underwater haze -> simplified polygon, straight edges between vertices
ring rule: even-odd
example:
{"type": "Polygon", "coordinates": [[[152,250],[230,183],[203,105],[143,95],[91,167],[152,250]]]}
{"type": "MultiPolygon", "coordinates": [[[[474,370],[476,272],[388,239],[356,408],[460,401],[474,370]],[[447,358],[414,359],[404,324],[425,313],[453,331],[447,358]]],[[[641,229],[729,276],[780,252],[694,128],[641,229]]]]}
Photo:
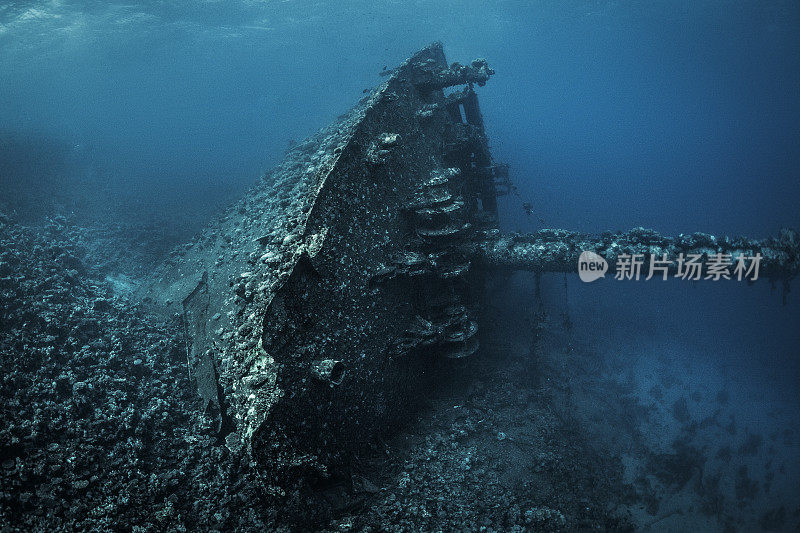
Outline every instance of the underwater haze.
{"type": "MultiPolygon", "coordinates": [[[[199,234],[208,223],[238,216],[225,209],[274,177],[268,172],[313,134],[341,117],[417,50],[440,40],[450,62],[485,58],[495,73],[485,86],[475,87],[494,161],[507,164],[516,191],[499,199],[499,230],[526,234],[553,227],[597,234],[642,226],[670,236],[696,232],[763,239],[800,226],[800,7],[799,1],[633,0],[462,1],[434,0],[104,2],[51,0],[0,4],[0,221],[2,236],[0,325],[5,433],[0,432],[0,529],[78,530],[114,528],[225,530],[493,530],[798,531],[800,525],[800,306],[795,280],[723,281],[647,280],[582,282],[575,274],[542,273],[540,296],[531,272],[510,274],[490,287],[490,318],[479,325],[499,340],[472,355],[456,379],[427,395],[406,423],[384,429],[374,457],[359,449],[357,465],[339,482],[340,465],[307,492],[250,486],[249,474],[208,474],[231,455],[198,405],[178,314],[183,295],[156,319],[138,289],[166,273],[197,241],[224,256],[199,234]],[[308,522],[264,510],[282,497],[318,499],[308,522]],[[81,478],[78,467],[49,468],[71,456],[88,464],[109,460],[107,470],[81,478]],[[179,489],[190,481],[164,471],[188,472],[193,481],[215,478],[187,497],[179,489]],[[49,262],[67,252],[81,261],[50,271],[49,262]],[[88,303],[99,290],[114,304],[88,303]],[[158,402],[139,381],[155,382],[158,402]],[[95,411],[112,413],[94,424],[95,411]],[[76,378],[97,362],[103,368],[76,378]]],[[[228,326],[222,310],[209,330],[228,326]]]]}

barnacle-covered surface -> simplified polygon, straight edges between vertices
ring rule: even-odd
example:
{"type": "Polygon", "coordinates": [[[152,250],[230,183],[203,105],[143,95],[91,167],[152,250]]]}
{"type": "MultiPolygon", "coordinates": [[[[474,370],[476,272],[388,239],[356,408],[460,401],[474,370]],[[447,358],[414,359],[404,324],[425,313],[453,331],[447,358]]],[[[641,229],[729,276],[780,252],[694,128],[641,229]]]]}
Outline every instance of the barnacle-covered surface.
{"type": "Polygon", "coordinates": [[[663,236],[652,230],[643,228],[636,228],[629,231],[616,233],[606,232],[599,235],[590,235],[565,230],[547,229],[531,234],[496,235],[477,243],[477,254],[487,266],[494,268],[546,272],[573,272],[577,270],[578,259],[582,251],[594,251],[607,260],[613,269],[620,256],[640,255],[649,261],[651,256],[669,262],[669,270],[675,272],[679,255],[697,255],[706,260],[717,254],[727,254],[733,264],[740,258],[749,258],[760,254],[760,274],[772,280],[790,281],[800,270],[800,240],[795,230],[783,229],[779,236],[762,239],[751,239],[744,237],[716,236],[700,232],[674,237],[663,236]]]}
{"type": "Polygon", "coordinates": [[[412,407],[447,359],[458,359],[473,354],[478,348],[478,319],[482,277],[468,278],[470,262],[464,247],[477,232],[496,227],[492,164],[472,83],[483,85],[492,72],[483,59],[468,66],[448,65],[438,42],[415,54],[341,120],[289,152],[284,163],[156,274],[141,296],[162,309],[183,314],[189,347],[187,356],[198,388],[226,446],[260,465],[271,491],[279,495],[307,479],[325,479],[367,439],[412,407]],[[320,379],[321,369],[336,364],[336,379],[320,379]],[[443,88],[466,83],[468,87],[445,98],[443,88]]]}
{"type": "MultiPolygon", "coordinates": [[[[161,319],[144,313],[127,298],[130,280],[108,276],[108,251],[125,243],[108,239],[99,242],[96,235],[60,216],[41,227],[26,227],[0,213],[0,439],[0,531],[77,531],[123,529],[173,530],[177,528],[221,527],[235,513],[247,514],[245,503],[256,497],[253,483],[230,463],[223,448],[215,445],[216,431],[201,404],[186,372],[185,348],[178,321],[161,319]]],[[[249,517],[250,527],[258,527],[259,519],[249,517]]]]}

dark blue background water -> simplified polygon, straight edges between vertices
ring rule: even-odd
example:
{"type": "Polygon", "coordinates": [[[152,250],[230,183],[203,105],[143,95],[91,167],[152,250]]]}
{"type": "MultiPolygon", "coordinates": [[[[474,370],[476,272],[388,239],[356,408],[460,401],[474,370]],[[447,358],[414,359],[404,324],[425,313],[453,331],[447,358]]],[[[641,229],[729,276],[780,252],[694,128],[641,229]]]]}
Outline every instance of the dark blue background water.
{"type": "Polygon", "coordinates": [[[480,96],[498,158],[508,161],[521,188],[548,224],[587,230],[645,223],[663,231],[703,230],[764,235],[798,221],[800,142],[800,8],[796,2],[602,2],[598,1],[504,2],[348,2],[345,8],[322,2],[295,1],[260,4],[197,2],[179,8],[159,3],[121,4],[66,2],[60,7],[34,3],[0,9],[0,123],[3,131],[19,131],[60,139],[82,155],[99,161],[103,174],[129,191],[162,190],[184,206],[207,198],[210,191],[238,189],[277,161],[289,140],[301,138],[334,118],[377,81],[376,71],[395,64],[432,39],[443,40],[451,61],[487,56],[499,74],[480,96]]]}
{"type": "MultiPolygon", "coordinates": [[[[532,230],[544,226],[596,231],[645,225],[669,234],[697,230],[764,237],[784,226],[800,227],[800,3],[789,1],[549,1],[538,2],[358,1],[339,3],[300,1],[257,3],[218,2],[111,4],[96,2],[33,3],[0,9],[0,131],[5,137],[1,180],[23,181],[34,190],[47,172],[32,162],[43,151],[58,154],[50,180],[67,181],[67,189],[82,190],[143,218],[171,213],[177,217],[196,212],[198,224],[279,160],[290,140],[300,139],[329,122],[360,98],[364,89],[379,83],[378,70],[394,65],[431,40],[443,40],[450,61],[487,57],[498,73],[479,94],[496,158],[509,163],[522,197],[502,202],[505,229],[532,230]],[[524,216],[521,201],[531,200],[537,216],[524,216]]],[[[796,401],[799,342],[797,293],[784,308],[766,284],[746,288],[740,284],[618,283],[608,280],[587,287],[572,279],[569,305],[579,331],[607,339],[622,332],[689,342],[708,357],[758,380],[756,387],[796,401]]],[[[563,305],[553,287],[553,308],[563,305]]]]}
{"type": "MultiPolygon", "coordinates": [[[[531,231],[544,226],[592,231],[647,226],[668,234],[697,231],[766,237],[784,226],[800,227],[800,4],[795,1],[464,1],[370,1],[346,2],[215,2],[111,4],[103,2],[28,3],[0,8],[0,189],[16,195],[0,199],[0,208],[43,213],[52,201],[86,216],[162,221],[180,232],[192,231],[280,159],[287,145],[335,119],[381,79],[376,75],[435,39],[443,41],[451,62],[487,57],[498,74],[478,93],[496,159],[509,163],[521,197],[502,200],[502,224],[505,230],[531,231]],[[535,216],[525,216],[520,203],[531,201],[535,216]],[[63,199],[82,196],[83,203],[63,199]]],[[[707,401],[722,381],[731,391],[732,410],[746,419],[746,430],[766,434],[798,426],[800,371],[800,288],[783,305],[767,284],[601,281],[587,286],[571,276],[566,299],[560,276],[547,277],[544,296],[551,317],[567,310],[576,326],[570,334],[625,369],[655,359],[667,363],[637,385],[645,392],[661,371],[682,374],[707,401]]],[[[506,303],[524,314],[533,310],[531,276],[519,275],[506,303]]],[[[799,473],[791,469],[783,483],[791,487],[799,473]]],[[[796,457],[797,443],[778,453],[796,457]]]]}

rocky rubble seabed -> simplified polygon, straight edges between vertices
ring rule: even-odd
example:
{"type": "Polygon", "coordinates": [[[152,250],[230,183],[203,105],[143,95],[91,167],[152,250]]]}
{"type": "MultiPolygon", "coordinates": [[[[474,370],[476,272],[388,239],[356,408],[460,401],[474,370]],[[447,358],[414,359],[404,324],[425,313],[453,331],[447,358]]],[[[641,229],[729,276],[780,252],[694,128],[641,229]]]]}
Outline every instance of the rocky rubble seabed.
{"type": "Polygon", "coordinates": [[[247,499],[247,492],[238,493],[236,482],[228,478],[222,448],[217,447],[188,380],[178,322],[163,323],[143,315],[130,303],[114,294],[104,272],[97,265],[86,231],[55,220],[43,228],[24,228],[3,217],[0,221],[0,350],[2,356],[0,430],[0,530],[162,529],[168,527],[222,526],[235,505],[227,505],[234,499],[247,499]]]}
{"type": "Polygon", "coordinates": [[[350,474],[306,495],[287,495],[288,499],[309,501],[302,515],[288,512],[282,501],[262,494],[256,473],[235,461],[219,443],[189,380],[179,321],[151,317],[120,294],[108,272],[116,266],[95,256],[102,252],[88,231],[57,218],[43,227],[23,227],[5,216],[0,216],[0,380],[0,530],[217,530],[296,529],[378,531],[456,530],[475,531],[537,530],[552,531],[582,528],[627,529],[625,520],[611,511],[610,503],[623,497],[617,466],[593,453],[548,406],[546,391],[492,372],[490,360],[465,368],[467,383],[453,383],[458,405],[445,392],[432,399],[417,421],[375,440],[370,456],[361,457],[350,474]],[[477,372],[489,378],[470,380],[477,372]]]}

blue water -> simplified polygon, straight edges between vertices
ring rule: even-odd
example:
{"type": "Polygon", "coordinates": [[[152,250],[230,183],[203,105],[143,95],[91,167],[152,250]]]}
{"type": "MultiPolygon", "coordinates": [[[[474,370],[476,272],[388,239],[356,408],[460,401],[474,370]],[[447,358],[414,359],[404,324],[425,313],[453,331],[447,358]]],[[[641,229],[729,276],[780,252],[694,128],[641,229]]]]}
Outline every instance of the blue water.
{"type": "Polygon", "coordinates": [[[19,131],[58,139],[92,155],[112,181],[143,193],[155,186],[175,195],[184,205],[220,187],[241,187],[279,159],[289,140],[301,138],[335,118],[379,79],[374,75],[434,39],[443,40],[451,61],[486,56],[499,73],[480,97],[497,157],[510,163],[522,191],[530,196],[548,224],[590,229],[648,224],[662,231],[706,230],[767,235],[782,225],[798,224],[800,107],[796,93],[800,79],[799,8],[796,2],[526,2],[347,2],[345,7],[311,0],[267,3],[191,2],[178,7],[160,3],[29,3],[0,9],[0,122],[4,131],[19,131]]]}
{"type": "MultiPolygon", "coordinates": [[[[766,238],[785,226],[800,227],[800,4],[795,1],[451,1],[356,1],[344,3],[310,1],[161,3],[37,2],[0,6],[0,180],[38,199],[55,182],[63,193],[98,200],[73,205],[140,219],[187,218],[201,223],[281,159],[286,147],[335,119],[381,79],[376,75],[435,39],[443,42],[450,62],[486,57],[498,74],[478,93],[495,158],[508,163],[521,196],[501,200],[501,224],[505,230],[531,231],[546,226],[597,232],[644,225],[666,234],[699,231],[766,238]],[[530,200],[535,216],[524,215],[521,202],[530,200]]],[[[546,297],[553,314],[568,310],[575,325],[572,336],[595,345],[598,353],[637,370],[636,383],[644,391],[664,366],[639,372],[645,354],[666,354],[666,365],[694,388],[729,386],[731,401],[755,433],[795,427],[795,442],[779,454],[797,454],[800,371],[800,288],[791,293],[785,306],[768,285],[602,281],[588,286],[572,278],[565,299],[560,276],[546,278],[546,297]],[[778,408],[784,418],[767,416],[778,408]]],[[[0,198],[0,206],[25,205],[24,198],[0,198]]],[[[519,279],[520,287],[530,289],[530,279],[519,279]]],[[[525,308],[527,299],[517,298],[513,304],[525,308]]]]}

